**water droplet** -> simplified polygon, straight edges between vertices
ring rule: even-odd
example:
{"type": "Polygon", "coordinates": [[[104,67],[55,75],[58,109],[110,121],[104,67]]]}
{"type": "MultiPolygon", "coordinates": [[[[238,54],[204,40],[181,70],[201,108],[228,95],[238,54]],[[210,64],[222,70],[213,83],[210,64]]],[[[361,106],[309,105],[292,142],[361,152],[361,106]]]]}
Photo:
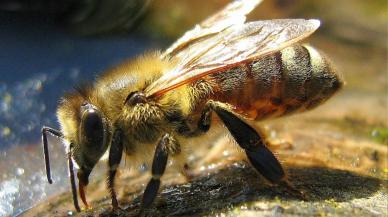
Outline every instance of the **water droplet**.
{"type": "Polygon", "coordinates": [[[24,170],[23,168],[16,168],[16,175],[19,176],[23,175],[25,171],[24,170]]]}
{"type": "Polygon", "coordinates": [[[248,210],[248,207],[245,205],[243,205],[239,208],[242,210],[248,210]]]}

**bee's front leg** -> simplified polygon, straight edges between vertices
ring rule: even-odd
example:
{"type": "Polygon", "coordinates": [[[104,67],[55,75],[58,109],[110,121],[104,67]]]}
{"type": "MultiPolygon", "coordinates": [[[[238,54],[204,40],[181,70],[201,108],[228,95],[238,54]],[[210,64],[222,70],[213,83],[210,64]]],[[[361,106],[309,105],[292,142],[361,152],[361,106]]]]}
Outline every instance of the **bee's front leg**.
{"type": "Polygon", "coordinates": [[[122,131],[120,130],[115,130],[113,136],[109,153],[109,157],[108,164],[109,168],[107,181],[107,185],[112,201],[112,205],[113,209],[117,209],[119,208],[116,194],[114,187],[114,182],[116,173],[122,157],[123,148],[122,139],[122,131]]]}

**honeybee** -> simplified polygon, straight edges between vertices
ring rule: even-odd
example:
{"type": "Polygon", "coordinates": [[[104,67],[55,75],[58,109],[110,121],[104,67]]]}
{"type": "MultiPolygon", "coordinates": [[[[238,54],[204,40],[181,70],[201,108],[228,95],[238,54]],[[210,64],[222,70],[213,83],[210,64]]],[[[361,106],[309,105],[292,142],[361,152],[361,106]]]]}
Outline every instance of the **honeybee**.
{"type": "Polygon", "coordinates": [[[119,207],[114,186],[115,175],[123,154],[127,155],[129,160],[145,156],[154,152],[152,163],[152,177],[145,188],[141,208],[150,207],[156,196],[169,158],[176,158],[184,153],[185,141],[189,138],[200,136],[210,129],[212,112],[216,114],[240,147],[244,150],[251,165],[264,177],[273,184],[284,184],[294,190],[288,182],[281,164],[268,148],[263,135],[251,127],[244,119],[261,120],[307,110],[315,107],[329,98],[343,85],[341,78],[332,67],[328,60],[312,47],[298,43],[313,33],[320,25],[319,20],[286,19],[246,22],[246,15],[259,4],[261,0],[241,0],[232,2],[224,8],[187,32],[164,52],[152,52],[123,63],[109,70],[96,79],[94,83],[82,87],[66,95],[62,98],[57,110],[57,114],[61,127],[60,131],[47,127],[42,127],[42,137],[48,182],[52,183],[50,170],[47,135],[49,133],[62,139],[68,144],[68,165],[75,209],[80,212],[73,168],[73,159],[78,166],[79,196],[87,208],[85,189],[89,182],[89,176],[93,168],[107,150],[109,150],[107,184],[114,210],[119,207]]]}

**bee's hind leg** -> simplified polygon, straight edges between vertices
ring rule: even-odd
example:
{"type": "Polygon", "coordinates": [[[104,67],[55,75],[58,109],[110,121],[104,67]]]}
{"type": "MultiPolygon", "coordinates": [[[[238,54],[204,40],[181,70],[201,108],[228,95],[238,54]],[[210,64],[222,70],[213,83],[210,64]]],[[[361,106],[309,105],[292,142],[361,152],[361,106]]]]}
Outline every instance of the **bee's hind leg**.
{"type": "Polygon", "coordinates": [[[109,157],[108,164],[109,168],[107,181],[107,185],[112,201],[112,206],[114,210],[119,208],[116,193],[114,187],[114,181],[118,166],[119,166],[122,156],[123,149],[122,138],[122,134],[121,130],[116,130],[113,135],[113,136],[109,153],[109,157]]]}
{"type": "Polygon", "coordinates": [[[275,156],[266,146],[264,139],[258,132],[249,125],[243,121],[233,113],[228,105],[223,103],[210,101],[206,106],[215,112],[222,121],[240,147],[243,148],[251,165],[263,176],[269,181],[274,184],[285,186],[290,193],[303,199],[305,199],[304,194],[296,189],[287,181],[285,173],[282,166],[275,156]]]}

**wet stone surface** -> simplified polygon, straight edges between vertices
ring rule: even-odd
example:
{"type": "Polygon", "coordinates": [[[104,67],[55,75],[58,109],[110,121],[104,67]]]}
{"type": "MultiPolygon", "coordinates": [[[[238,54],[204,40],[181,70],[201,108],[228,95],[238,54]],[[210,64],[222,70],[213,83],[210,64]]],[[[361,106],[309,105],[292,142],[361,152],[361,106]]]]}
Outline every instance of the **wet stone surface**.
{"type": "MultiPolygon", "coordinates": [[[[380,190],[385,188],[387,183],[378,179],[346,171],[324,168],[288,167],[290,181],[299,189],[306,193],[308,199],[304,201],[289,194],[284,187],[269,186],[247,163],[240,162],[232,164],[215,172],[195,178],[189,183],[168,186],[163,189],[157,199],[154,207],[145,211],[146,216],[214,216],[221,213],[225,216],[244,216],[267,215],[274,216],[281,214],[286,216],[313,215],[322,215],[329,213],[337,216],[341,215],[350,216],[355,214],[365,216],[383,215],[386,211],[384,201],[387,197],[387,190],[380,190]]],[[[141,196],[135,193],[126,192],[123,198],[135,198],[128,203],[121,203],[122,210],[112,211],[109,204],[109,199],[105,198],[103,200],[95,201],[98,205],[94,209],[83,212],[76,216],[138,216],[141,196]]],[[[50,206],[44,206],[50,210],[28,213],[40,216],[47,216],[43,213],[52,213],[61,206],[63,199],[50,201],[50,206]]],[[[65,198],[70,199],[68,194],[65,198]]]]}
{"type": "MultiPolygon", "coordinates": [[[[330,200],[334,204],[349,201],[353,199],[369,197],[378,191],[381,184],[379,180],[373,178],[360,176],[352,173],[338,170],[331,170],[323,168],[288,168],[291,175],[290,179],[296,187],[305,192],[309,197],[309,202],[303,202],[291,195],[282,187],[272,187],[263,182],[262,178],[258,176],[252,168],[247,167],[240,163],[231,165],[215,173],[193,180],[191,183],[177,186],[171,186],[163,190],[155,207],[145,212],[146,216],[191,216],[214,215],[221,212],[226,214],[231,213],[238,209],[249,211],[253,210],[257,214],[270,211],[274,213],[279,213],[293,215],[302,210],[295,207],[304,203],[304,208],[313,211],[299,214],[319,213],[319,209],[324,208],[316,205],[321,201],[330,200]],[[266,207],[264,208],[259,205],[265,201],[270,203],[264,203],[266,207]],[[319,176],[319,181],[309,182],[305,180],[315,180],[319,176]],[[354,195],[353,192],[359,192],[354,195]]],[[[139,208],[139,198],[136,198],[124,211],[116,212],[105,211],[100,214],[103,216],[136,216],[139,208]]],[[[350,205],[338,208],[328,202],[329,208],[335,209],[339,212],[349,212],[354,208],[350,205]]],[[[371,214],[366,209],[359,213],[371,214]]],[[[383,211],[380,207],[379,212],[383,211]]],[[[88,212],[83,215],[87,216],[88,212]]]]}

